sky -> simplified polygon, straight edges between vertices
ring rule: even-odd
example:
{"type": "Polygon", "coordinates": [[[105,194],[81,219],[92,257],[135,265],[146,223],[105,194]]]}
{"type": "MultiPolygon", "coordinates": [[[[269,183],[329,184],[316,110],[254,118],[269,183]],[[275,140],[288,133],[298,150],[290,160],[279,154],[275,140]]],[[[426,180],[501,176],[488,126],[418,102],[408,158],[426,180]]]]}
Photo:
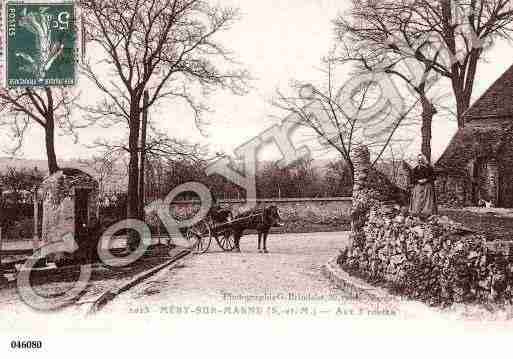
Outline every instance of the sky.
{"type": "MultiPolygon", "coordinates": [[[[238,6],[242,14],[242,19],[221,37],[222,42],[236,54],[238,60],[248,68],[253,78],[251,91],[246,96],[236,96],[230,93],[220,92],[211,97],[208,103],[215,112],[208,114],[207,137],[195,127],[192,113],[182,104],[170,101],[150,113],[150,117],[163,130],[171,135],[210,145],[213,150],[231,154],[234,149],[255,137],[278,122],[276,109],[269,103],[278,89],[286,89],[292,79],[315,82],[319,79],[320,58],[327,54],[334,44],[334,30],[331,22],[338,14],[347,10],[349,0],[224,0],[221,4],[238,6]]],[[[75,144],[72,138],[59,136],[56,140],[56,151],[59,158],[65,159],[89,157],[95,151],[88,146],[100,137],[120,138],[119,130],[93,127],[79,131],[79,142],[75,144]]],[[[487,64],[482,62],[474,93],[475,100],[512,64],[513,47],[500,42],[489,54],[487,64]]],[[[439,121],[435,118],[433,130],[433,154],[434,160],[441,154],[456,131],[456,122],[439,121]]],[[[45,159],[42,131],[35,127],[28,134],[22,154],[24,158],[45,159]]],[[[420,141],[407,147],[411,155],[420,151],[420,141]]],[[[269,148],[266,155],[270,157],[277,156],[276,148],[269,148]]],[[[85,94],[89,99],[94,91],[86,86],[85,94]]]]}

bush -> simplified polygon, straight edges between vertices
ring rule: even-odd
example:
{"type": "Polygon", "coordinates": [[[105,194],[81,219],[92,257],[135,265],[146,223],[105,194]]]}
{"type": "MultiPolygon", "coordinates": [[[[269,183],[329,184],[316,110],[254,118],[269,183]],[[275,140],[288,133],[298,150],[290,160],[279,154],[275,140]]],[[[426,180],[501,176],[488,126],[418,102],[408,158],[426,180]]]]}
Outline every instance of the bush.
{"type": "Polygon", "coordinates": [[[29,218],[25,218],[17,221],[12,222],[10,225],[3,228],[2,233],[2,237],[8,240],[33,239],[34,233],[34,223],[33,219],[29,218]]]}

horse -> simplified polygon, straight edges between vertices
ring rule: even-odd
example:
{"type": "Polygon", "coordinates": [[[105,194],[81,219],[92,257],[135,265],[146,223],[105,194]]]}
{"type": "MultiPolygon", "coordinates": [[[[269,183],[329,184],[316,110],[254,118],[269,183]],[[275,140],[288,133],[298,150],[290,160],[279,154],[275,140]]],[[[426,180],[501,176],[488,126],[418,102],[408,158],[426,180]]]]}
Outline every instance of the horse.
{"type": "Polygon", "coordinates": [[[258,251],[261,253],[268,253],[267,246],[267,239],[271,227],[277,226],[281,226],[280,222],[281,220],[277,206],[273,205],[264,208],[242,212],[234,218],[234,222],[232,225],[232,232],[234,236],[235,244],[234,252],[240,252],[240,240],[245,230],[250,229],[257,230],[258,236],[258,251]]]}

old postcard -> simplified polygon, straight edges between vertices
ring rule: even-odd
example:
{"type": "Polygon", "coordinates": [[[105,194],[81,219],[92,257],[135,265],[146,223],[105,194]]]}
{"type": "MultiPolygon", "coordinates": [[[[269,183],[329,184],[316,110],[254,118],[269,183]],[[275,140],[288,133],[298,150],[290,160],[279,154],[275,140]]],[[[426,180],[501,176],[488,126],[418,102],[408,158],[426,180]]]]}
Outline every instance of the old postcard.
{"type": "Polygon", "coordinates": [[[513,66],[513,1],[509,0],[224,0],[0,0],[0,353],[39,355],[51,357],[124,355],[128,356],[171,355],[255,357],[353,355],[414,355],[491,356],[505,343],[513,325],[513,66]]]}

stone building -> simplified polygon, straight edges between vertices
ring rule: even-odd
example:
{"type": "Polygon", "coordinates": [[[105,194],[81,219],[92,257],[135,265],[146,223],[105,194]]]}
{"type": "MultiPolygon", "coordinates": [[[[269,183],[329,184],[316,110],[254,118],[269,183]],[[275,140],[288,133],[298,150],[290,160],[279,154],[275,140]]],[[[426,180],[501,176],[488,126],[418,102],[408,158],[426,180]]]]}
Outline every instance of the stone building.
{"type": "Polygon", "coordinates": [[[437,184],[440,203],[464,206],[476,206],[485,201],[490,203],[495,207],[513,208],[513,65],[484,93],[464,115],[465,127],[457,132],[446,150],[436,164],[436,168],[439,173],[437,184]]]}
{"type": "Polygon", "coordinates": [[[98,182],[88,174],[78,169],[63,168],[54,174],[46,178],[37,189],[35,201],[35,236],[34,240],[38,242],[38,246],[61,241],[67,236],[72,235],[77,242],[81,234],[88,226],[93,226],[97,223],[99,207],[98,196],[98,182]]]}

